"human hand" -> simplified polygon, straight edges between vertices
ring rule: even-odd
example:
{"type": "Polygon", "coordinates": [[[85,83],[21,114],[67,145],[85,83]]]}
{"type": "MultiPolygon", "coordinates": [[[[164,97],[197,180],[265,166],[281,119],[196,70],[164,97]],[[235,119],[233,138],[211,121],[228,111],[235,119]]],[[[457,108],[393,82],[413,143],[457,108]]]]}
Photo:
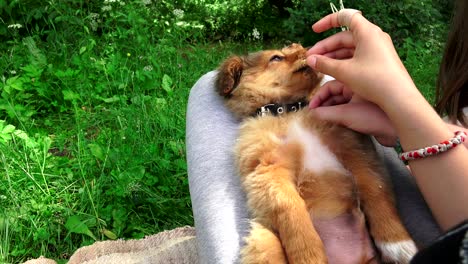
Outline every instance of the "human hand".
{"type": "Polygon", "coordinates": [[[315,44],[307,53],[307,64],[316,70],[332,76],[348,87],[352,92],[369,101],[379,105],[396,103],[399,99],[391,102],[394,95],[411,92],[407,89],[418,91],[412,80],[398,56],[389,35],[367,20],[359,13],[346,12],[342,11],[326,16],[313,25],[313,30],[319,33],[335,27],[341,26],[339,22],[340,16],[343,21],[343,14],[347,15],[347,24],[351,30],[338,33],[315,44]]]}
{"type": "Polygon", "coordinates": [[[317,118],[339,124],[361,133],[373,135],[379,143],[385,146],[395,146],[397,139],[396,131],[391,121],[379,106],[363,99],[356,95],[346,86],[336,80],[328,82],[322,86],[312,98],[309,105],[314,114],[317,118]]]}

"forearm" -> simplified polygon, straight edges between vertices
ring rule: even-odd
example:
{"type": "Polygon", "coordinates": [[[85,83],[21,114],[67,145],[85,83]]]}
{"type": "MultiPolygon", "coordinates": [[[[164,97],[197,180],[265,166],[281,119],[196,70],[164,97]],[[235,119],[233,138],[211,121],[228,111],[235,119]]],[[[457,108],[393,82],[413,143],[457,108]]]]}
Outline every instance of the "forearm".
{"type": "MultiPolygon", "coordinates": [[[[418,185],[440,226],[445,230],[468,218],[468,208],[465,203],[468,199],[468,157],[468,150],[463,147],[458,147],[439,155],[416,160],[408,162],[418,185]]],[[[413,150],[436,144],[443,140],[453,137],[453,127],[449,127],[438,115],[417,90],[407,89],[408,93],[396,95],[384,102],[381,106],[388,115],[395,127],[400,138],[401,143],[404,150],[413,150]]]]}

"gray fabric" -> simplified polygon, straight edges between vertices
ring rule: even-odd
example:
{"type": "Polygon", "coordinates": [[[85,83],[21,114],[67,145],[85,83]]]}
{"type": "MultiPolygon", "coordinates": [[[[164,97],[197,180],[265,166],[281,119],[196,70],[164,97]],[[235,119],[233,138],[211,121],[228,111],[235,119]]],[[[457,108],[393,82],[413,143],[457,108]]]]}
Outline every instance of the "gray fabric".
{"type": "Polygon", "coordinates": [[[213,82],[216,72],[210,72],[202,77],[191,90],[188,104],[186,126],[186,141],[189,184],[201,263],[233,263],[237,262],[242,239],[248,230],[248,212],[246,206],[246,198],[241,188],[239,178],[233,165],[233,147],[238,129],[238,124],[228,111],[224,109],[222,98],[214,92],[213,82]]]}
{"type": "Polygon", "coordinates": [[[396,199],[397,207],[403,222],[408,231],[412,237],[419,246],[426,247],[440,235],[441,231],[434,219],[431,212],[427,206],[423,197],[418,188],[414,179],[402,161],[398,157],[398,155],[393,148],[384,147],[377,143],[375,143],[377,151],[381,158],[384,160],[385,166],[391,178],[396,199]]]}
{"type": "MultiPolygon", "coordinates": [[[[201,77],[191,90],[187,110],[186,137],[189,184],[201,263],[238,263],[239,250],[242,244],[242,239],[248,232],[249,227],[245,196],[241,188],[239,178],[233,163],[233,148],[238,131],[238,123],[223,105],[222,98],[215,93],[214,86],[214,80],[216,72],[212,71],[201,77]]],[[[438,229],[432,218],[431,214],[404,164],[400,162],[394,150],[378,145],[377,149],[379,154],[384,157],[396,191],[398,208],[406,226],[418,245],[426,245],[434,239],[439,233],[438,229]]]]}

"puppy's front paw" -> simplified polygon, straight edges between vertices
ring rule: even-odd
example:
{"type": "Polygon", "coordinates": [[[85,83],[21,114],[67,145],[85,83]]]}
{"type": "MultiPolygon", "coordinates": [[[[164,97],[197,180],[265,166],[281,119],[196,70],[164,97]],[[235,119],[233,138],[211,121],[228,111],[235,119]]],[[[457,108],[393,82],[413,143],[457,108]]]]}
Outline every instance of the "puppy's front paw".
{"type": "Polygon", "coordinates": [[[402,241],[394,242],[389,242],[375,241],[376,246],[380,250],[382,257],[383,263],[393,263],[404,264],[409,263],[412,258],[417,252],[417,248],[415,244],[412,240],[406,240],[402,241]]]}

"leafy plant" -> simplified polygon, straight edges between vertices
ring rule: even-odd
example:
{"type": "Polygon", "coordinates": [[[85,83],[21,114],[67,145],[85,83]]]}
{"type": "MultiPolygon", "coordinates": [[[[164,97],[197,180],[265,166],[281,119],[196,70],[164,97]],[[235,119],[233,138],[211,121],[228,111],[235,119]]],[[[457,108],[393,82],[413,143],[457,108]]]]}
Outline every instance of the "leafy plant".
{"type": "MultiPolygon", "coordinates": [[[[92,233],[88,227],[89,223],[88,224],[80,217],[75,215],[68,218],[65,224],[66,229],[71,233],[83,234],[88,236],[95,240],[97,240],[96,236],[92,233]]],[[[96,224],[93,222],[91,222],[91,226],[92,225],[96,224]]],[[[90,220],[93,221],[93,219],[90,220]]]]}
{"type": "Polygon", "coordinates": [[[425,43],[419,40],[414,40],[411,38],[407,38],[399,50],[399,54],[418,88],[425,96],[430,103],[435,103],[435,90],[439,66],[441,61],[443,52],[442,48],[439,44],[435,45],[431,43],[425,43]]]}
{"type": "MultiPolygon", "coordinates": [[[[447,25],[441,21],[450,21],[450,13],[441,5],[433,4],[431,0],[415,1],[392,1],[376,0],[372,1],[362,0],[348,0],[344,2],[345,7],[353,8],[361,10],[367,19],[376,24],[391,35],[397,47],[399,47],[403,44],[404,40],[410,37],[424,41],[443,42],[447,25]]],[[[300,40],[308,45],[313,44],[324,36],[312,33],[310,26],[325,15],[331,13],[330,5],[330,1],[326,0],[306,0],[299,2],[295,7],[287,9],[291,15],[288,19],[284,21],[285,32],[284,37],[291,40],[300,40]]]]}

